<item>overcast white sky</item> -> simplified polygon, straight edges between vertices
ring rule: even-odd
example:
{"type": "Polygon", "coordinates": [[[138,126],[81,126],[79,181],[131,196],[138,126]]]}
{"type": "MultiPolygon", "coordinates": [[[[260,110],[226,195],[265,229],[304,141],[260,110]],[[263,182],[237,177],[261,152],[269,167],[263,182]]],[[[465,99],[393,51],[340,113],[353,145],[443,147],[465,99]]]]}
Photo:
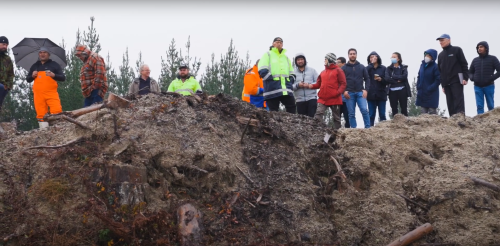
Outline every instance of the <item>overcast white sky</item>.
{"type": "MultiPolygon", "coordinates": [[[[323,68],[324,56],[328,51],[347,58],[347,50],[352,47],[358,49],[358,60],[366,66],[366,57],[372,51],[376,51],[381,55],[384,65],[388,65],[392,51],[401,52],[404,63],[409,65],[410,82],[416,76],[425,50],[432,48],[441,51],[439,44],[435,39],[444,32],[450,34],[453,45],[462,47],[469,63],[477,56],[475,48],[477,43],[484,40],[490,44],[490,54],[500,56],[500,36],[498,32],[500,25],[500,1],[416,1],[412,4],[405,1],[345,1],[341,3],[334,1],[250,1],[237,4],[229,1],[186,1],[145,1],[86,1],[75,4],[62,1],[45,1],[41,2],[11,1],[1,3],[2,18],[0,35],[8,36],[12,47],[24,37],[46,37],[57,43],[64,39],[68,45],[74,45],[76,29],[85,30],[90,23],[89,16],[96,16],[95,26],[100,37],[103,57],[109,52],[114,66],[117,70],[123,53],[128,46],[131,60],[134,64],[141,50],[145,63],[149,64],[152,71],[151,76],[157,78],[160,73],[160,61],[173,37],[179,47],[183,47],[189,35],[191,36],[191,54],[202,58],[202,68],[206,66],[213,52],[218,57],[226,51],[232,37],[240,56],[244,57],[248,50],[252,63],[268,50],[274,37],[281,36],[291,59],[298,52],[305,53],[310,66],[320,72],[323,68]]],[[[476,115],[476,110],[473,83],[465,87],[466,115],[471,116],[476,115]]],[[[440,93],[440,107],[446,109],[445,95],[440,93]]],[[[495,94],[496,105],[500,104],[500,91],[495,94]]],[[[358,115],[358,127],[363,119],[358,115]]]]}

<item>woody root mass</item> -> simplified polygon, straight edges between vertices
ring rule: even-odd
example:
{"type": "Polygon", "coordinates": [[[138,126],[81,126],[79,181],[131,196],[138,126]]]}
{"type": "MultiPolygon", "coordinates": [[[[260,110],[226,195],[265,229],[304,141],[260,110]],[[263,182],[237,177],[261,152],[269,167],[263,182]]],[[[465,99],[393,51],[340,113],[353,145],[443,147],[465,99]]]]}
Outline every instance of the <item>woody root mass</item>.
{"type": "Polygon", "coordinates": [[[472,118],[457,115],[447,119],[433,115],[406,118],[397,114],[393,121],[383,122],[370,129],[345,129],[335,132],[319,121],[309,117],[278,112],[268,112],[248,104],[222,95],[187,97],[170,94],[149,94],[126,105],[104,106],[77,116],[68,112],[55,118],[48,129],[19,132],[10,124],[2,123],[0,174],[0,245],[145,245],[302,245],[306,244],[347,245],[408,245],[412,240],[417,245],[500,245],[500,160],[500,109],[472,118]]]}

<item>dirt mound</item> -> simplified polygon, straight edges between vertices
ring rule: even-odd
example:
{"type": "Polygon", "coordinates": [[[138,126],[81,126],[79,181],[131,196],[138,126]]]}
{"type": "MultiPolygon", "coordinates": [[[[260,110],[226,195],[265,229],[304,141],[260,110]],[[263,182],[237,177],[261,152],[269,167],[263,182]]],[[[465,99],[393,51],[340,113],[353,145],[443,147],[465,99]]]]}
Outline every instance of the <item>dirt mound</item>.
{"type": "Polygon", "coordinates": [[[171,95],[148,95],[135,102],[132,108],[115,110],[103,109],[78,118],[89,130],[67,122],[60,122],[45,131],[37,130],[21,133],[7,132],[2,139],[0,153],[0,234],[6,245],[109,245],[175,245],[179,244],[222,245],[295,245],[312,244],[337,245],[384,245],[425,223],[432,223],[434,231],[419,240],[416,245],[427,243],[454,243],[458,245],[500,245],[500,193],[486,187],[474,185],[469,176],[480,178],[496,185],[500,185],[500,108],[476,118],[457,117],[446,119],[436,116],[423,116],[416,118],[399,117],[370,129],[343,129],[335,133],[321,123],[308,117],[263,111],[243,102],[220,95],[208,98],[178,97],[171,95]],[[332,134],[328,145],[324,141],[325,133],[332,134]],[[335,161],[339,162],[343,172],[338,172],[335,161]]]}

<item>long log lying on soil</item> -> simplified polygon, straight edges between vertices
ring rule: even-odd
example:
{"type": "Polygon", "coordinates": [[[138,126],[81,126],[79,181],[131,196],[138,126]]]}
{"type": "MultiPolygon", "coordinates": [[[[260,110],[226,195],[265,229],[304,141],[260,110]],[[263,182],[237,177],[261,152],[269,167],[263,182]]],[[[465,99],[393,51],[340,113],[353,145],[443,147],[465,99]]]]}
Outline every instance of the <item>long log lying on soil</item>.
{"type": "Polygon", "coordinates": [[[387,245],[388,246],[406,246],[419,239],[425,235],[431,232],[433,229],[432,225],[429,223],[427,223],[406,234],[398,239],[387,245]]]}
{"type": "Polygon", "coordinates": [[[84,124],[68,116],[61,114],[57,115],[48,115],[44,116],[44,121],[48,121],[49,122],[58,120],[63,119],[76,125],[84,129],[91,129],[91,128],[84,124]]]}
{"type": "Polygon", "coordinates": [[[248,118],[246,117],[238,116],[236,117],[239,123],[242,124],[246,125],[248,124],[255,127],[258,127],[260,122],[258,121],[260,120],[248,118]]]}
{"type": "Polygon", "coordinates": [[[491,189],[495,191],[500,192],[500,187],[485,180],[478,178],[470,176],[468,176],[476,185],[480,185],[491,189]]]}

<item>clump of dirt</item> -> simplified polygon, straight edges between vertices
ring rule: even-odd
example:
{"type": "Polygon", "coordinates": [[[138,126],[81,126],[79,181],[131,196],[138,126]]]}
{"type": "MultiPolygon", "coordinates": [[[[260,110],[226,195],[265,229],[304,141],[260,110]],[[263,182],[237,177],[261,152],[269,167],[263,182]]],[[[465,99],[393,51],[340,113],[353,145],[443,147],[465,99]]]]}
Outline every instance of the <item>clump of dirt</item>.
{"type": "Polygon", "coordinates": [[[370,129],[343,129],[336,133],[319,121],[303,116],[260,110],[246,103],[221,95],[200,98],[150,94],[134,101],[131,108],[114,110],[104,109],[82,116],[76,119],[92,129],[88,130],[67,122],[59,122],[45,131],[16,132],[10,131],[1,139],[0,182],[0,235],[8,245],[169,245],[183,244],[183,232],[179,231],[180,218],[176,209],[189,202],[201,213],[199,245],[293,245],[314,244],[339,245],[385,245],[424,223],[431,223],[435,229],[416,243],[454,243],[458,245],[492,245],[500,243],[500,194],[493,189],[473,184],[469,175],[500,186],[500,108],[474,118],[458,116],[447,119],[429,115],[412,118],[397,116],[370,129]],[[339,163],[344,172],[338,172],[335,161],[339,163]],[[325,134],[331,134],[329,141],[325,143],[325,134]]]}

